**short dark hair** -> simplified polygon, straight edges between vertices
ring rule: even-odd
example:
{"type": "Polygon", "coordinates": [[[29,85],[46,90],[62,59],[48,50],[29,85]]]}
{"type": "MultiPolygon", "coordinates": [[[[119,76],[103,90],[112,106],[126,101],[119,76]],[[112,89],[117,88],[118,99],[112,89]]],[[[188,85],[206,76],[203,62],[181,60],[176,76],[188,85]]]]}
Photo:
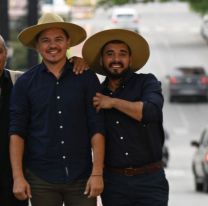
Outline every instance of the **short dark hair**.
{"type": "Polygon", "coordinates": [[[107,45],[112,43],[113,44],[125,44],[127,46],[130,56],[132,53],[130,47],[129,48],[128,44],[121,40],[112,40],[107,42],[102,46],[101,51],[101,55],[103,55],[103,52],[104,50],[107,45]]]}

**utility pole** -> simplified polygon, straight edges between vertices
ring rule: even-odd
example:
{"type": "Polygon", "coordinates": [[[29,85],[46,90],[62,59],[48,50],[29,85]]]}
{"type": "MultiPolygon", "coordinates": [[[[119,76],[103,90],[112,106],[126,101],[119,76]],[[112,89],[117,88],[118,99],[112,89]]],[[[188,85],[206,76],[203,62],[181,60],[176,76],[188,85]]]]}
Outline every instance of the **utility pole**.
{"type": "MultiPolygon", "coordinates": [[[[28,19],[28,26],[31,26],[36,24],[38,20],[38,0],[27,0],[28,11],[27,15],[28,19]]],[[[37,64],[38,64],[38,55],[36,51],[31,49],[28,49],[27,60],[28,60],[27,64],[28,68],[37,64]]]]}
{"type": "Polygon", "coordinates": [[[8,10],[8,0],[1,0],[0,7],[0,33],[6,42],[8,42],[10,38],[9,31],[9,25],[8,10]]]}

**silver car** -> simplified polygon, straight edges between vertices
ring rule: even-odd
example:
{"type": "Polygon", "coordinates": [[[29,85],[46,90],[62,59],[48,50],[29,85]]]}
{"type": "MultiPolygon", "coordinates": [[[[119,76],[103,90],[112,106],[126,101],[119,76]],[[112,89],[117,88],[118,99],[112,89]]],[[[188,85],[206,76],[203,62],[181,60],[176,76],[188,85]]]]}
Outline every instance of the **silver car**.
{"type": "Polygon", "coordinates": [[[117,8],[113,9],[111,17],[111,28],[118,28],[131,30],[138,33],[139,32],[138,23],[139,23],[138,16],[136,10],[132,8],[127,8],[123,7],[121,8],[117,8]]]}
{"type": "Polygon", "coordinates": [[[191,141],[191,145],[196,147],[197,148],[193,158],[192,165],[192,169],[194,176],[195,186],[195,190],[197,191],[201,191],[208,192],[208,125],[203,131],[200,137],[200,140],[198,141],[191,141]]]}
{"type": "Polygon", "coordinates": [[[204,15],[203,20],[201,26],[201,34],[203,38],[207,41],[208,41],[208,14],[206,15],[204,15]]]}

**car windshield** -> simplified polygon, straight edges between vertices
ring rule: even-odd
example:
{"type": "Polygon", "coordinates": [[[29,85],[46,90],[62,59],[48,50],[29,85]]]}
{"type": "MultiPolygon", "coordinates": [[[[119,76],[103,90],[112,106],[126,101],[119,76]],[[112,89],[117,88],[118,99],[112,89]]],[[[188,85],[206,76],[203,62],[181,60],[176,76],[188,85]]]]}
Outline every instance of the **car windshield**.
{"type": "Polygon", "coordinates": [[[203,68],[197,67],[195,68],[178,68],[176,72],[177,74],[182,75],[196,76],[197,75],[205,75],[205,72],[203,68]]]}
{"type": "Polygon", "coordinates": [[[130,19],[134,17],[132,14],[118,14],[117,17],[123,19],[121,18],[126,19],[130,19]]]}

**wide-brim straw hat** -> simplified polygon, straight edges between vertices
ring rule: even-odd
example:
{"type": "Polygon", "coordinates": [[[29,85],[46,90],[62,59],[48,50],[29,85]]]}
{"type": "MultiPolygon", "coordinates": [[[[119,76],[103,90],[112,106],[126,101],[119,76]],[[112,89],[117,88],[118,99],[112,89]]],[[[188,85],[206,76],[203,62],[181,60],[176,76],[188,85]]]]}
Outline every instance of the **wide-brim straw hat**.
{"type": "Polygon", "coordinates": [[[132,61],[131,68],[134,72],[140,69],[144,66],[148,59],[150,54],[149,47],[148,43],[147,42],[142,36],[135,32],[129,30],[121,29],[108,29],[110,30],[105,30],[97,33],[93,35],[85,41],[85,42],[82,49],[82,53],[83,57],[89,65],[92,70],[99,74],[104,75],[105,75],[105,73],[103,69],[100,65],[100,57],[101,53],[100,53],[103,46],[108,42],[114,40],[120,40],[124,42],[130,47],[131,51],[132,61]]]}
{"type": "Polygon", "coordinates": [[[60,28],[62,29],[69,35],[70,39],[70,47],[72,47],[79,44],[80,43],[85,40],[86,36],[86,31],[81,27],[75,24],[66,22],[58,15],[54,13],[45,13],[38,21],[36,25],[28,27],[19,33],[18,38],[19,40],[24,46],[35,49],[36,47],[36,38],[39,33],[47,29],[52,28],[60,28]]]}

